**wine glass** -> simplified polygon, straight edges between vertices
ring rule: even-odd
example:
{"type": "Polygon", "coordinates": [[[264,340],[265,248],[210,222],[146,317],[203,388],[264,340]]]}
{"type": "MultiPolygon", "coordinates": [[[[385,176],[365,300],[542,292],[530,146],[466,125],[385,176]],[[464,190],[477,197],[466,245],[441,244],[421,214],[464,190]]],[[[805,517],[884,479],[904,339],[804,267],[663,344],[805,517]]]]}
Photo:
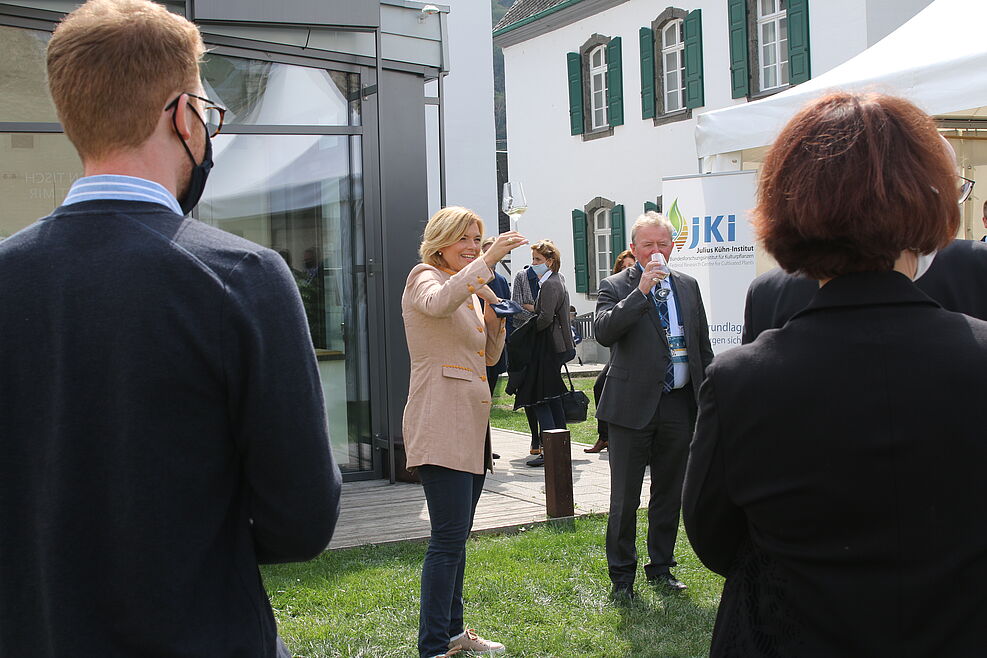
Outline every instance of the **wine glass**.
{"type": "Polygon", "coordinates": [[[511,217],[511,226],[512,230],[517,231],[517,224],[519,216],[527,210],[527,203],[521,182],[505,182],[503,189],[502,211],[511,217]]]}

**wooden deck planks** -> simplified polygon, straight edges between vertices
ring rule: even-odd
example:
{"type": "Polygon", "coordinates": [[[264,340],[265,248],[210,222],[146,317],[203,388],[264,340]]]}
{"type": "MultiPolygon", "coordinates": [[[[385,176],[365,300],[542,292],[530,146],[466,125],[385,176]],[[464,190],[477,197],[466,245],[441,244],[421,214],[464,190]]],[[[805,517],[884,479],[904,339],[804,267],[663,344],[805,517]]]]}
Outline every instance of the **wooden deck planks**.
{"type": "MultiPolygon", "coordinates": [[[[329,548],[336,549],[398,541],[427,539],[429,532],[429,523],[424,493],[421,485],[373,480],[343,484],[340,518],[329,548]]],[[[505,458],[497,462],[493,475],[488,473],[475,516],[473,531],[487,531],[546,521],[543,469],[526,466],[529,438],[527,434],[494,429],[492,435],[494,450],[505,458]]],[[[573,443],[573,484],[576,515],[606,512],[609,504],[609,470],[607,453],[589,456],[582,452],[583,445],[573,443]]],[[[648,492],[649,481],[646,475],[642,492],[648,492]]],[[[647,504],[646,496],[642,496],[642,504],[647,504]]]]}

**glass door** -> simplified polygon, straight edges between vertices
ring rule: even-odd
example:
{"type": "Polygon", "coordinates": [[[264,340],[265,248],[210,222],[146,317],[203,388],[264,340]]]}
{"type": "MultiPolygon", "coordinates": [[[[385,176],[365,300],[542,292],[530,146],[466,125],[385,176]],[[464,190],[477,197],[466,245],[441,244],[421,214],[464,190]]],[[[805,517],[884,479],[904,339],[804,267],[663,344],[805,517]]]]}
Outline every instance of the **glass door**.
{"type": "Polygon", "coordinates": [[[372,445],[369,369],[369,344],[363,166],[364,162],[359,74],[237,58],[211,54],[203,65],[206,96],[229,108],[225,129],[213,142],[215,166],[197,210],[198,219],[277,251],[292,270],[304,305],[320,371],[333,453],[345,474],[365,473],[377,470],[372,445]]]}

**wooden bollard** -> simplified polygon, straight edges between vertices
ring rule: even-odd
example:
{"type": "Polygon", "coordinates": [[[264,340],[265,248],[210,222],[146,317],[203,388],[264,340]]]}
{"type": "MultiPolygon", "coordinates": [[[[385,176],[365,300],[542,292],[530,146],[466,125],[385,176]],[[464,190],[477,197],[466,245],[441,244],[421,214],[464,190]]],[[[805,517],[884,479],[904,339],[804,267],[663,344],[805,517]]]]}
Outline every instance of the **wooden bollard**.
{"type": "Polygon", "coordinates": [[[545,475],[546,503],[547,516],[551,518],[570,517],[574,516],[573,486],[571,458],[570,432],[565,429],[543,430],[541,434],[545,461],[544,465],[545,475]]]}

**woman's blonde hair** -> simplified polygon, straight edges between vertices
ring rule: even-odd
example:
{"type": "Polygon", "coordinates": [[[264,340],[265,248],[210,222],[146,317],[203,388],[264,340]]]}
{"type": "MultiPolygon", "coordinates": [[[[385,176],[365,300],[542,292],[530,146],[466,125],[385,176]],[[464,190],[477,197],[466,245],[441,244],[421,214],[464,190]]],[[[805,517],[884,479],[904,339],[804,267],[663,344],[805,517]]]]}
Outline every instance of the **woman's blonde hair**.
{"type": "Polygon", "coordinates": [[[438,211],[429,220],[425,228],[422,242],[419,248],[419,254],[422,262],[436,267],[440,267],[446,264],[439,253],[440,250],[457,242],[463,235],[472,223],[476,222],[482,237],[485,229],[483,221],[474,211],[463,207],[449,206],[438,211]]]}
{"type": "Polygon", "coordinates": [[[546,239],[537,242],[531,246],[532,251],[535,251],[547,260],[551,259],[552,263],[550,267],[554,273],[558,273],[560,269],[561,263],[560,251],[552,241],[546,239]]]}

